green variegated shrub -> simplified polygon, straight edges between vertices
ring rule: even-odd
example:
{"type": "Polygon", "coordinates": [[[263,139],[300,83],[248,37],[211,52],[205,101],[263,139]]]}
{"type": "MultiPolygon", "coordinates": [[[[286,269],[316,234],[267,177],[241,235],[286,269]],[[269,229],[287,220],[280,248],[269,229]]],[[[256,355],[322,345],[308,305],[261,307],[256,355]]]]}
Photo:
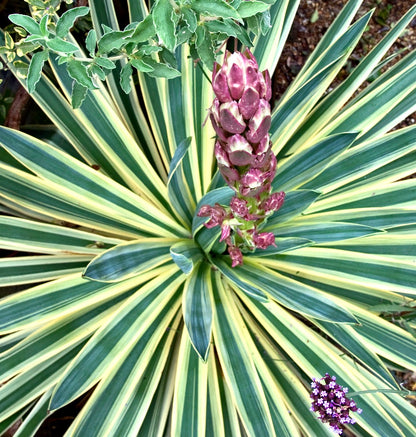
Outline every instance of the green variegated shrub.
{"type": "MultiPolygon", "coordinates": [[[[125,95],[119,81],[122,62],[117,61],[105,81],[81,97],[77,110],[70,105],[73,82],[64,65],[51,55],[48,70],[40,76],[32,96],[56,126],[54,131],[37,130],[36,137],[2,127],[0,131],[0,248],[22,252],[22,256],[0,259],[0,285],[24,285],[23,290],[0,300],[0,433],[21,418],[22,422],[16,436],[32,436],[50,414],[95,388],[65,436],[255,436],[320,437],[334,434],[311,410],[310,381],[327,373],[352,392],[368,391],[352,396],[362,411],[354,425],[346,425],[355,436],[406,437],[416,435],[416,414],[394,377],[393,369],[416,369],[416,344],[411,329],[403,329],[383,316],[389,308],[410,308],[416,295],[416,179],[405,179],[415,171],[416,126],[390,131],[416,109],[416,52],[411,52],[365,87],[360,87],[380,64],[390,47],[416,15],[415,5],[385,36],[338,87],[325,93],[365,31],[371,12],[352,22],[361,2],[349,0],[289,88],[272,110],[270,136],[278,165],[271,191],[287,193],[282,207],[268,219],[261,231],[274,233],[277,245],[245,254],[243,264],[232,267],[217,227],[208,230],[197,214],[201,205],[229,204],[233,192],[218,173],[214,157],[215,131],[205,120],[214,97],[207,72],[195,67],[187,44],[176,47],[176,59],[181,75],[168,80],[138,72],[138,88],[125,95]]],[[[278,0],[270,8],[271,26],[269,34],[256,36],[252,50],[260,69],[274,73],[299,0],[278,0]]],[[[114,9],[90,0],[93,25],[99,36],[103,24],[113,29],[118,26],[114,9]]],[[[131,22],[142,22],[147,15],[146,1],[128,1],[131,22]]],[[[27,86],[16,62],[8,67],[27,86]]],[[[411,319],[406,327],[416,328],[411,319]]]]}

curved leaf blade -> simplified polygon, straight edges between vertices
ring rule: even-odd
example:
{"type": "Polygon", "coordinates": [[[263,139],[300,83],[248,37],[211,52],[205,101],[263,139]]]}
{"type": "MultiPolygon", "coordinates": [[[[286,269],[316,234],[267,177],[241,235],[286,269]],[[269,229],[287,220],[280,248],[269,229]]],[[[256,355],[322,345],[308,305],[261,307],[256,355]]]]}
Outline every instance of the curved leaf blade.
{"type": "Polygon", "coordinates": [[[119,281],[132,277],[145,272],[169,261],[170,259],[170,248],[175,240],[165,239],[147,239],[143,240],[136,240],[121,244],[114,247],[97,256],[92,260],[84,271],[83,276],[90,279],[106,282],[119,281]]]}

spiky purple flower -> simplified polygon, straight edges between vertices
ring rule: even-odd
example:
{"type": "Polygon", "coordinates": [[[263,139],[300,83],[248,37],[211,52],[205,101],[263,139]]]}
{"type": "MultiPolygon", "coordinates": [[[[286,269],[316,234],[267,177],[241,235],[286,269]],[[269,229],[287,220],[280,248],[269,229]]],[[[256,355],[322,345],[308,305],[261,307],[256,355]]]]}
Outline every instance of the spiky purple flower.
{"type": "Polygon", "coordinates": [[[318,418],[324,423],[328,423],[332,430],[338,434],[342,434],[344,424],[355,424],[355,419],[349,415],[351,411],[361,415],[362,410],[356,406],[355,402],[347,397],[348,388],[340,385],[336,383],[336,377],[326,373],[324,377],[319,379],[313,378],[311,385],[312,390],[310,396],[312,400],[311,410],[319,414],[318,418]]]}

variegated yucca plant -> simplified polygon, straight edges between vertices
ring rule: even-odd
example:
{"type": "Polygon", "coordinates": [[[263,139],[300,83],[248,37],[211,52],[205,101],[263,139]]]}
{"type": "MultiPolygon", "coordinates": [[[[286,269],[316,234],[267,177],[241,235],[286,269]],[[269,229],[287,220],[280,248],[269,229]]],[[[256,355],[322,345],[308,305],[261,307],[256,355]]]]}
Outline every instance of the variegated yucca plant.
{"type": "MultiPolygon", "coordinates": [[[[410,52],[365,87],[361,85],[379,69],[388,50],[416,15],[414,5],[335,90],[326,92],[363,34],[372,12],[352,22],[362,1],[349,0],[291,85],[272,109],[269,132],[272,150],[278,162],[270,193],[285,193],[284,204],[259,225],[259,232],[275,235],[275,242],[243,254],[232,267],[218,226],[207,228],[198,213],[202,206],[229,205],[233,194],[216,168],[214,149],[222,118],[213,114],[214,95],[208,75],[194,66],[187,44],[175,49],[181,76],[168,80],[139,73],[137,88],[124,95],[117,80],[120,65],[74,110],[69,103],[72,83],[65,67],[53,57],[31,95],[54,123],[56,131],[38,130],[33,136],[3,127],[0,131],[0,247],[23,253],[0,259],[0,282],[2,286],[24,285],[23,290],[0,300],[0,433],[21,419],[16,436],[33,436],[48,415],[94,389],[65,436],[181,436],[320,437],[334,435],[310,408],[313,399],[316,410],[322,386],[311,396],[310,380],[319,381],[326,373],[337,377],[336,391],[348,386],[361,412],[354,425],[344,423],[354,436],[405,437],[416,435],[416,411],[405,398],[393,370],[416,369],[416,345],[410,329],[404,329],[385,318],[392,307],[397,313],[412,306],[416,293],[416,179],[405,179],[415,171],[416,126],[391,130],[416,109],[416,52],[410,52]],[[205,119],[212,114],[217,131],[205,119]]],[[[262,71],[274,72],[300,0],[279,0],[270,7],[271,27],[267,35],[256,36],[251,52],[262,71]]],[[[118,22],[111,1],[102,2],[90,1],[93,26],[99,35],[103,24],[115,30],[118,22]]],[[[128,1],[131,22],[141,22],[147,15],[146,1],[128,1]]],[[[8,67],[27,85],[12,62],[8,67]]],[[[220,52],[216,62],[225,62],[220,52]]],[[[410,319],[407,328],[416,328],[410,319]]]]}

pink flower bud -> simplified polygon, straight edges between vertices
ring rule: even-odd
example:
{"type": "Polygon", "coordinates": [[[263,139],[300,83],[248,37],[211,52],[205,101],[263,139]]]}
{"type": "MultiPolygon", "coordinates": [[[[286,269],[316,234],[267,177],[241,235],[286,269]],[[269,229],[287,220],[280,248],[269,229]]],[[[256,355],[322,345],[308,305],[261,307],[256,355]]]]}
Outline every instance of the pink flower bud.
{"type": "Polygon", "coordinates": [[[230,202],[230,206],[233,213],[241,217],[245,217],[249,214],[249,210],[247,206],[247,201],[243,199],[241,199],[237,197],[233,197],[230,202]]]}
{"type": "Polygon", "coordinates": [[[214,207],[207,205],[202,205],[198,212],[198,217],[210,217],[210,220],[205,223],[205,225],[208,229],[222,224],[226,216],[226,212],[224,208],[220,205],[217,202],[214,207]]]}
{"type": "Polygon", "coordinates": [[[248,196],[253,197],[264,190],[261,189],[263,185],[267,179],[267,174],[263,172],[259,169],[250,169],[240,180],[240,194],[243,196],[248,196]]]}
{"type": "Polygon", "coordinates": [[[238,265],[242,265],[243,263],[243,256],[241,251],[238,247],[234,246],[229,246],[228,248],[228,252],[232,261],[232,266],[233,268],[237,266],[238,265]]]}
{"type": "Polygon", "coordinates": [[[229,160],[228,155],[224,149],[219,141],[217,141],[215,145],[214,151],[217,162],[219,166],[227,167],[231,167],[232,164],[229,160]]]}
{"type": "Polygon", "coordinates": [[[215,70],[216,66],[214,66],[214,70],[213,74],[212,83],[213,90],[216,96],[220,102],[228,102],[232,100],[229,90],[227,81],[227,77],[223,70],[219,70],[217,73],[215,70]]]}
{"type": "Polygon", "coordinates": [[[265,93],[263,97],[266,101],[270,101],[270,100],[272,96],[272,90],[270,74],[269,74],[268,70],[266,70],[262,72],[265,82],[266,88],[265,93]]]}
{"type": "Polygon", "coordinates": [[[216,98],[213,103],[213,104],[210,109],[209,114],[210,119],[214,129],[218,136],[222,141],[226,141],[228,136],[226,132],[219,126],[219,113],[220,103],[218,99],[216,98]]]}
{"type": "Polygon", "coordinates": [[[242,133],[246,129],[246,125],[240,112],[239,111],[237,102],[233,101],[224,103],[220,106],[219,117],[219,121],[221,126],[224,130],[234,134],[238,134],[242,133]]]}
{"type": "Polygon", "coordinates": [[[256,247],[261,249],[265,249],[271,245],[276,246],[275,242],[275,238],[274,234],[269,232],[261,233],[254,232],[253,235],[253,242],[255,243],[256,247]]]}
{"type": "Polygon", "coordinates": [[[264,99],[260,99],[258,108],[254,116],[250,119],[248,127],[249,127],[246,137],[249,142],[256,143],[260,142],[263,138],[268,132],[270,128],[271,124],[271,119],[270,106],[268,102],[264,99]]]}
{"type": "Polygon", "coordinates": [[[285,197],[285,193],[282,191],[283,192],[275,193],[271,194],[267,199],[262,202],[261,207],[266,213],[267,214],[278,210],[283,205],[285,197]]]}
{"type": "Polygon", "coordinates": [[[258,91],[252,87],[246,87],[243,92],[242,96],[238,104],[239,109],[244,119],[249,119],[254,116],[258,108],[260,99],[258,91]]]}
{"type": "Polygon", "coordinates": [[[268,133],[267,135],[263,137],[259,143],[257,145],[255,149],[255,153],[260,155],[261,154],[262,154],[269,150],[271,146],[270,137],[268,133]]]}
{"type": "Polygon", "coordinates": [[[231,228],[229,224],[225,225],[223,224],[221,227],[221,236],[219,241],[221,242],[227,240],[230,236],[231,232],[231,228]]]}
{"type": "Polygon", "coordinates": [[[250,164],[253,158],[252,153],[253,149],[246,139],[242,135],[237,134],[228,138],[226,145],[226,151],[228,154],[230,162],[234,165],[239,166],[244,166],[250,164]]]}

